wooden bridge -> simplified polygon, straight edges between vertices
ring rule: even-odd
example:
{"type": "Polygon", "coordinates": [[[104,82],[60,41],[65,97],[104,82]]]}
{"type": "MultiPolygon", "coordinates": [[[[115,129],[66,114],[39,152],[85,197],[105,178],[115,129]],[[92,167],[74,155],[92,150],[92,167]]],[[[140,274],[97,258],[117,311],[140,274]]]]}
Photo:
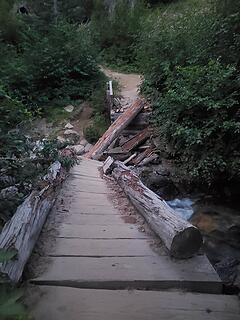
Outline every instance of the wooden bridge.
{"type": "Polygon", "coordinates": [[[165,201],[144,186],[137,176],[120,162],[114,161],[110,158],[105,163],[95,160],[104,159],[111,153],[125,158],[124,163],[139,165],[156,159],[155,147],[152,143],[136,151],[139,145],[147,140],[152,133],[146,127],[146,117],[145,103],[141,100],[137,100],[124,110],[112,115],[117,118],[88,154],[72,169],[55,203],[56,189],[63,179],[60,162],[56,162],[51,166],[41,185],[42,189],[33,191],[2,230],[0,237],[0,249],[16,249],[17,255],[13,260],[0,264],[0,271],[14,282],[20,282],[23,270],[31,254],[49,212],[53,207],[38,243],[40,248],[37,260],[34,256],[28,265],[33,271],[32,276],[28,276],[28,281],[33,285],[28,296],[31,314],[37,320],[167,320],[239,320],[240,308],[238,297],[224,295],[222,282],[204,254],[199,250],[202,240],[199,230],[185,221],[177,217],[165,201]],[[123,131],[134,131],[127,127],[136,116],[134,135],[116,146],[115,142],[123,131]],[[104,175],[110,172],[113,172],[111,176],[104,175]]]}
{"type": "Polygon", "coordinates": [[[102,163],[92,160],[82,159],[79,165],[75,166],[65,183],[53,210],[48,224],[51,230],[52,219],[58,222],[51,246],[47,245],[43,255],[37,264],[44,267],[43,272],[39,272],[37,266],[35,272],[37,276],[31,281],[39,287],[40,297],[32,309],[32,314],[36,320],[62,320],[94,320],[98,319],[107,320],[135,320],[172,319],[221,319],[228,320],[239,319],[240,306],[237,297],[222,295],[222,284],[218,276],[204,255],[200,253],[191,259],[177,260],[170,258],[162,243],[142,223],[141,217],[135,212],[130,203],[114,181],[103,177],[101,170],[102,163]]]}

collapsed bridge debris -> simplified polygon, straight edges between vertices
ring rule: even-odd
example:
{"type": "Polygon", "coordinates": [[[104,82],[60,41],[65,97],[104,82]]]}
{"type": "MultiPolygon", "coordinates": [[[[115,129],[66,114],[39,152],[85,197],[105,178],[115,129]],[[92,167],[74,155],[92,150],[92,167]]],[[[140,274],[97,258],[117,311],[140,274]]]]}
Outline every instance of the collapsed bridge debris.
{"type": "Polygon", "coordinates": [[[118,118],[108,129],[104,134],[92,148],[85,156],[87,158],[97,160],[101,157],[103,153],[120,134],[129,124],[143,108],[145,103],[142,99],[137,99],[125,112],[121,114],[118,118]]]}

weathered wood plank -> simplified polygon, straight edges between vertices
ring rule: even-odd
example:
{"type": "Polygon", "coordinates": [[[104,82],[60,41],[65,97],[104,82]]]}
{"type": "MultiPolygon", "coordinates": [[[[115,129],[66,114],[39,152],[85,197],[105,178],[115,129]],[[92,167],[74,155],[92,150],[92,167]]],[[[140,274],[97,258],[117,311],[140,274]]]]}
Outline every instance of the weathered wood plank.
{"type": "Polygon", "coordinates": [[[144,239],[148,238],[145,232],[140,232],[135,225],[124,224],[115,226],[116,225],[107,225],[108,221],[106,219],[106,225],[76,225],[62,224],[59,229],[57,237],[69,238],[92,239],[144,239]]]}
{"type": "Polygon", "coordinates": [[[217,295],[175,292],[139,291],[97,290],[44,286],[38,288],[41,300],[31,308],[31,314],[35,320],[56,320],[79,320],[79,314],[82,320],[155,320],[157,319],[166,320],[235,320],[239,319],[240,309],[238,298],[234,296],[217,295]]]}
{"type": "Polygon", "coordinates": [[[56,245],[52,246],[49,250],[45,252],[45,255],[66,257],[71,256],[80,257],[78,256],[95,257],[117,257],[124,256],[122,257],[135,256],[151,256],[155,255],[149,244],[146,240],[142,239],[89,239],[71,238],[73,239],[65,238],[57,238],[56,241],[56,245]]]}
{"type": "Polygon", "coordinates": [[[152,153],[154,149],[154,147],[149,147],[141,153],[133,160],[133,164],[136,165],[137,165],[143,160],[146,158],[148,158],[152,153]]]}
{"type": "Polygon", "coordinates": [[[105,257],[101,258],[87,257],[65,257],[41,258],[41,264],[47,263],[48,269],[40,276],[33,281],[37,284],[46,284],[70,285],[75,287],[124,289],[127,287],[131,288],[160,289],[179,288],[191,291],[213,293],[221,293],[223,285],[205,256],[197,256],[189,260],[174,260],[167,256],[156,256],[138,257],[105,257]]]}
{"type": "Polygon", "coordinates": [[[146,140],[146,139],[150,137],[152,131],[148,128],[135,135],[132,139],[131,139],[126,142],[126,143],[122,145],[122,148],[123,152],[127,152],[126,153],[131,151],[146,140]]]}

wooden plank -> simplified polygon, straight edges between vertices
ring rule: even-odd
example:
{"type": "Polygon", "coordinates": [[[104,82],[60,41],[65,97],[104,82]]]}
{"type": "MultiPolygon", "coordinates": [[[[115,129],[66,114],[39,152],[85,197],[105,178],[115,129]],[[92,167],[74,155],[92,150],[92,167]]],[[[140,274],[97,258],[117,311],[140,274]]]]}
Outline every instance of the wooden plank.
{"type": "MultiPolygon", "coordinates": [[[[108,215],[104,213],[98,214],[94,213],[96,214],[75,214],[66,216],[64,220],[64,224],[76,225],[93,226],[99,226],[106,225],[110,226],[110,225],[114,226],[118,226],[123,224],[124,220],[122,219],[120,215],[108,215]]],[[[128,221],[127,218],[126,221],[128,221]]],[[[131,224],[130,221],[129,224],[131,224]]]]}
{"type": "Polygon", "coordinates": [[[139,99],[138,99],[113,123],[99,140],[93,147],[85,156],[87,158],[98,159],[107,148],[119,135],[128,125],[143,108],[144,106],[144,101],[139,99]]]}
{"type": "Polygon", "coordinates": [[[137,165],[144,159],[149,157],[153,151],[154,149],[154,147],[149,147],[141,153],[133,160],[133,164],[136,165],[137,165]]]}
{"type": "Polygon", "coordinates": [[[42,286],[37,289],[41,298],[37,304],[32,305],[30,312],[35,320],[80,320],[143,320],[193,320],[235,320],[239,319],[240,308],[238,297],[232,296],[176,292],[143,291],[113,290],[96,290],[72,288],[60,287],[42,286]]]}
{"type": "Polygon", "coordinates": [[[136,135],[131,139],[124,144],[123,143],[122,148],[123,152],[129,152],[131,151],[146,140],[148,138],[149,138],[152,132],[149,128],[147,128],[136,135]]]}
{"type": "Polygon", "coordinates": [[[205,256],[197,256],[190,260],[173,260],[166,256],[157,256],[138,257],[105,257],[101,258],[87,257],[65,257],[41,258],[40,264],[47,264],[48,268],[43,274],[34,280],[34,284],[43,284],[70,285],[76,287],[118,289],[132,288],[159,289],[179,288],[193,291],[211,293],[220,293],[222,289],[222,284],[214,269],[210,264],[205,256]]]}
{"type": "Polygon", "coordinates": [[[88,225],[90,226],[82,225],[76,225],[62,224],[59,229],[57,237],[69,238],[92,239],[146,239],[147,237],[146,233],[142,232],[138,230],[137,226],[133,225],[125,224],[114,226],[116,225],[88,225]]]}
{"type": "Polygon", "coordinates": [[[71,238],[73,239],[65,238],[58,238],[55,245],[50,248],[45,252],[45,256],[59,256],[64,257],[73,256],[78,257],[82,256],[91,257],[117,257],[124,256],[122,257],[135,256],[151,256],[155,255],[147,241],[143,239],[89,239],[71,238]]]}
{"type": "MultiPolygon", "coordinates": [[[[150,120],[152,115],[152,113],[148,112],[142,112],[138,114],[134,120],[134,124],[137,125],[144,126],[148,126],[150,124],[150,120]]],[[[111,120],[113,121],[117,120],[122,113],[118,113],[116,112],[111,114],[111,120]]]]}

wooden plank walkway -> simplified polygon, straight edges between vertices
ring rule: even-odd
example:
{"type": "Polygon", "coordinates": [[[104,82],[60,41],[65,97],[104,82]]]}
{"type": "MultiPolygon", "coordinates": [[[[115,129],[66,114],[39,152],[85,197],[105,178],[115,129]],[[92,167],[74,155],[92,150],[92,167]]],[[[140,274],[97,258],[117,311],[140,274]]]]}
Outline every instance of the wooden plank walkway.
{"type": "MultiPolygon", "coordinates": [[[[141,232],[136,224],[127,223],[123,213],[118,210],[112,201],[113,193],[99,172],[100,163],[92,160],[83,160],[73,170],[64,188],[65,197],[69,197],[65,209],[67,213],[59,226],[54,245],[49,247],[41,258],[40,264],[47,266],[44,272],[31,281],[39,286],[43,296],[32,312],[36,319],[52,320],[57,319],[80,320],[111,319],[120,320],[145,319],[192,319],[193,315],[197,319],[236,319],[239,311],[238,299],[234,297],[228,297],[220,295],[222,288],[221,281],[205,256],[199,255],[187,260],[173,260],[166,253],[166,249],[157,246],[154,236],[141,232]],[[167,289],[174,289],[200,292],[201,294],[191,293],[158,291],[167,289]],[[138,291],[147,289],[151,291],[138,291]]],[[[51,214],[56,214],[59,209],[55,208],[51,214]]]]}

